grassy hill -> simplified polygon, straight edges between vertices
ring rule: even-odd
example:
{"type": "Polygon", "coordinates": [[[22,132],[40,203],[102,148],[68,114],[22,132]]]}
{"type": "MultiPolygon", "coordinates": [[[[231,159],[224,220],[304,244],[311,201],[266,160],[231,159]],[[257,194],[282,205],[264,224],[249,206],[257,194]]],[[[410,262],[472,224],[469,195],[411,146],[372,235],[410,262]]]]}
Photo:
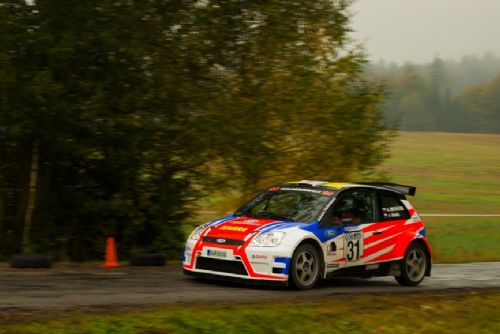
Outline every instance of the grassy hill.
{"type": "Polygon", "coordinates": [[[392,181],[418,186],[416,197],[410,200],[421,213],[500,213],[500,135],[478,134],[465,134],[414,132],[401,132],[394,142],[391,151],[392,157],[382,165],[382,169],[388,172],[392,181]]]}

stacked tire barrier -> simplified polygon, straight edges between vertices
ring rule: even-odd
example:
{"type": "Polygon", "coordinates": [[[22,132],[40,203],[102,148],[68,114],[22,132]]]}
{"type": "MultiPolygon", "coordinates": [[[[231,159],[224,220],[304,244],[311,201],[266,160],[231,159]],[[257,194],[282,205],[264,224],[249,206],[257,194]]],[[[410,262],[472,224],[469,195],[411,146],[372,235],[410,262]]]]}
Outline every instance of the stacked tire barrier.
{"type": "Polygon", "coordinates": [[[165,266],[166,260],[166,258],[164,254],[132,254],[129,258],[129,262],[130,266],[165,266]]]}
{"type": "Polygon", "coordinates": [[[33,268],[37,269],[46,268],[50,268],[52,265],[52,261],[50,257],[46,255],[40,254],[17,254],[12,256],[10,260],[10,266],[13,268],[33,268]]]}

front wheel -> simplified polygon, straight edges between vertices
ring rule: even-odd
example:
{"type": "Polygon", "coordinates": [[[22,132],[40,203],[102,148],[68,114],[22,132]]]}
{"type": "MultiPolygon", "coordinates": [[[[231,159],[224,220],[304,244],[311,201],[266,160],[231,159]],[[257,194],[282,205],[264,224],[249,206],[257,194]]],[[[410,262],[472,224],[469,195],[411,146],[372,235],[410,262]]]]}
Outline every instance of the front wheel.
{"type": "Polygon", "coordinates": [[[425,248],[419,244],[411,244],[405,252],[405,256],[402,262],[401,275],[395,277],[398,283],[404,286],[416,286],[422,282],[427,271],[428,261],[425,248]]]}
{"type": "Polygon", "coordinates": [[[319,254],[315,247],[309,244],[302,244],[296,249],[292,258],[290,281],[291,285],[301,290],[306,290],[314,287],[320,278],[321,268],[321,263],[319,254]]]}

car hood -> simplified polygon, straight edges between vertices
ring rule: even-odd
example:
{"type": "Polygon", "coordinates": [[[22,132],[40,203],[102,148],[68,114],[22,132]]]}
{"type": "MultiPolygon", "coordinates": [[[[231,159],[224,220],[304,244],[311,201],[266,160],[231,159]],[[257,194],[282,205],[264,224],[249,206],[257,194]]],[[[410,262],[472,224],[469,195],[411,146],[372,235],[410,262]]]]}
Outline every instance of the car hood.
{"type": "Polygon", "coordinates": [[[280,220],[259,218],[243,217],[235,217],[233,216],[211,223],[205,236],[210,237],[216,237],[220,238],[242,240],[252,234],[256,234],[260,232],[265,232],[273,230],[303,225],[302,223],[286,222],[280,220]]]}

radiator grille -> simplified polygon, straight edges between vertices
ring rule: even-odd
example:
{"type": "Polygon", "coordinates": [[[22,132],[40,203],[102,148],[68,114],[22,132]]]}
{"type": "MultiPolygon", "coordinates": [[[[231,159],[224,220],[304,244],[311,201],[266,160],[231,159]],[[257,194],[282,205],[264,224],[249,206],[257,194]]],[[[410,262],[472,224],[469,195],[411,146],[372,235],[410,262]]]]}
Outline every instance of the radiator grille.
{"type": "Polygon", "coordinates": [[[248,274],[242,262],[238,261],[232,261],[216,259],[204,257],[198,257],[196,261],[196,269],[209,270],[219,272],[229,273],[248,276],[248,274]]]}

